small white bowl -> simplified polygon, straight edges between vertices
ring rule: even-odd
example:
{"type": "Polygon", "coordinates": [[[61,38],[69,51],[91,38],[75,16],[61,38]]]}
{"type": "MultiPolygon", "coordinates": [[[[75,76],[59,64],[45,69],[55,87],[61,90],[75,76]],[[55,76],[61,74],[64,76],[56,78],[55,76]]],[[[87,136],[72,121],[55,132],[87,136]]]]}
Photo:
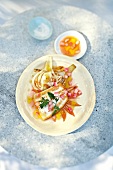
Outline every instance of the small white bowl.
{"type": "Polygon", "coordinates": [[[45,40],[47,39],[52,35],[53,29],[51,24],[50,21],[45,18],[41,17],[36,17],[34,18],[29,22],[28,29],[29,32],[32,37],[39,40],[45,40]]]}
{"type": "Polygon", "coordinates": [[[72,30],[68,31],[67,31],[59,35],[56,39],[54,43],[54,48],[56,52],[56,53],[61,54],[62,54],[61,50],[60,49],[60,41],[67,36],[73,36],[77,38],[78,39],[79,39],[81,47],[81,49],[80,53],[79,53],[74,56],[72,56],[73,58],[78,59],[82,57],[85,53],[87,49],[87,44],[85,39],[83,35],[80,33],[76,31],[72,30]]]}

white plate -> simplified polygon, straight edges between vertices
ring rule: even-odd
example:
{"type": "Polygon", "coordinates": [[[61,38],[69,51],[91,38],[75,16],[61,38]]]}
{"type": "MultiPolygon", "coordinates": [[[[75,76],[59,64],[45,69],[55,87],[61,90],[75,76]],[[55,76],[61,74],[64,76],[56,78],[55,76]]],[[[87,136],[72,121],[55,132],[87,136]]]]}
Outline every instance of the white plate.
{"type": "Polygon", "coordinates": [[[53,65],[58,65],[67,67],[73,63],[76,65],[76,69],[73,72],[72,77],[73,75],[73,80],[78,86],[80,90],[82,90],[83,95],[80,95],[77,101],[83,106],[77,107],[76,106],[74,110],[75,116],[74,118],[72,115],[67,114],[66,120],[63,123],[63,120],[61,119],[54,122],[51,120],[42,121],[41,119],[37,120],[32,116],[32,112],[29,106],[26,101],[28,90],[29,89],[31,85],[29,81],[31,78],[34,68],[43,68],[48,56],[44,56],[38,59],[33,62],[25,69],[20,78],[17,85],[16,92],[16,103],[19,111],[21,115],[24,119],[31,127],[40,132],[49,135],[54,136],[63,135],[73,131],[79,128],[80,127],[87,121],[91,114],[93,110],[95,103],[95,89],[93,80],[90,74],[86,68],[79,62],[71,58],[66,57],[68,56],[54,54],[53,57],[53,65]]]}
{"type": "Polygon", "coordinates": [[[67,31],[59,35],[56,39],[54,43],[54,48],[56,52],[56,53],[61,54],[62,54],[61,50],[60,49],[60,41],[67,36],[73,36],[79,39],[81,45],[81,49],[80,53],[79,53],[72,57],[73,58],[78,59],[82,57],[82,55],[83,57],[87,49],[87,44],[85,39],[83,35],[80,33],[76,31],[72,30],[68,31],[67,31]]]}

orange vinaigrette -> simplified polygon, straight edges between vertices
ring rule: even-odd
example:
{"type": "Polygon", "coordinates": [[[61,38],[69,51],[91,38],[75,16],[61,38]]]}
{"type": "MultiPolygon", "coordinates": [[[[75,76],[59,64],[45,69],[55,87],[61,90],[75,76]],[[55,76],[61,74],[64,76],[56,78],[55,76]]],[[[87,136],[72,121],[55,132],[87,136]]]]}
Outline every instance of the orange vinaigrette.
{"type": "Polygon", "coordinates": [[[60,41],[60,48],[61,52],[65,55],[71,56],[72,57],[78,54],[79,53],[80,53],[81,46],[80,48],[80,43],[79,39],[73,36],[66,36],[65,38],[60,41]]]}

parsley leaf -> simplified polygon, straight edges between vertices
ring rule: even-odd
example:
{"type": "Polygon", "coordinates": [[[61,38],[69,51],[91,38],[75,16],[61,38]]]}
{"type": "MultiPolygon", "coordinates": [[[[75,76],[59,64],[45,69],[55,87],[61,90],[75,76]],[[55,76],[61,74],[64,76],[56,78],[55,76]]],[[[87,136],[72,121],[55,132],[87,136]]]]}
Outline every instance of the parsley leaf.
{"type": "Polygon", "coordinates": [[[56,103],[59,99],[57,98],[55,98],[56,103]]]}
{"type": "Polygon", "coordinates": [[[56,114],[60,109],[56,104],[54,107],[54,111],[52,115],[52,116],[56,114]]]}
{"type": "Polygon", "coordinates": [[[56,104],[54,107],[55,110],[60,110],[60,109],[56,104]]]}
{"type": "Polygon", "coordinates": [[[49,92],[48,93],[48,97],[49,95],[50,99],[55,99],[55,97],[53,93],[49,92]]]}
{"type": "Polygon", "coordinates": [[[40,107],[42,108],[48,105],[49,104],[49,100],[42,97],[42,100],[38,102],[41,102],[40,107]]]}

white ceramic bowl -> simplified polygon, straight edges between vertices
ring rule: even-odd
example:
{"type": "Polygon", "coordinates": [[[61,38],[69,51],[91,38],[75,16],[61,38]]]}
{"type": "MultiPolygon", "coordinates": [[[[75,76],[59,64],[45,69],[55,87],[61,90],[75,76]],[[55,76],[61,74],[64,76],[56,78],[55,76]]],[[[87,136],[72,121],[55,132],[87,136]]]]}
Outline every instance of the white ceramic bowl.
{"type": "Polygon", "coordinates": [[[81,49],[80,53],[79,53],[74,56],[73,57],[73,58],[78,59],[82,57],[82,55],[83,57],[87,49],[87,44],[85,39],[83,35],[80,33],[76,31],[72,30],[69,31],[67,31],[59,35],[56,39],[54,43],[54,48],[56,52],[56,53],[61,54],[62,54],[61,50],[60,49],[60,41],[67,36],[73,36],[77,38],[78,39],[79,39],[81,47],[81,49]]]}

